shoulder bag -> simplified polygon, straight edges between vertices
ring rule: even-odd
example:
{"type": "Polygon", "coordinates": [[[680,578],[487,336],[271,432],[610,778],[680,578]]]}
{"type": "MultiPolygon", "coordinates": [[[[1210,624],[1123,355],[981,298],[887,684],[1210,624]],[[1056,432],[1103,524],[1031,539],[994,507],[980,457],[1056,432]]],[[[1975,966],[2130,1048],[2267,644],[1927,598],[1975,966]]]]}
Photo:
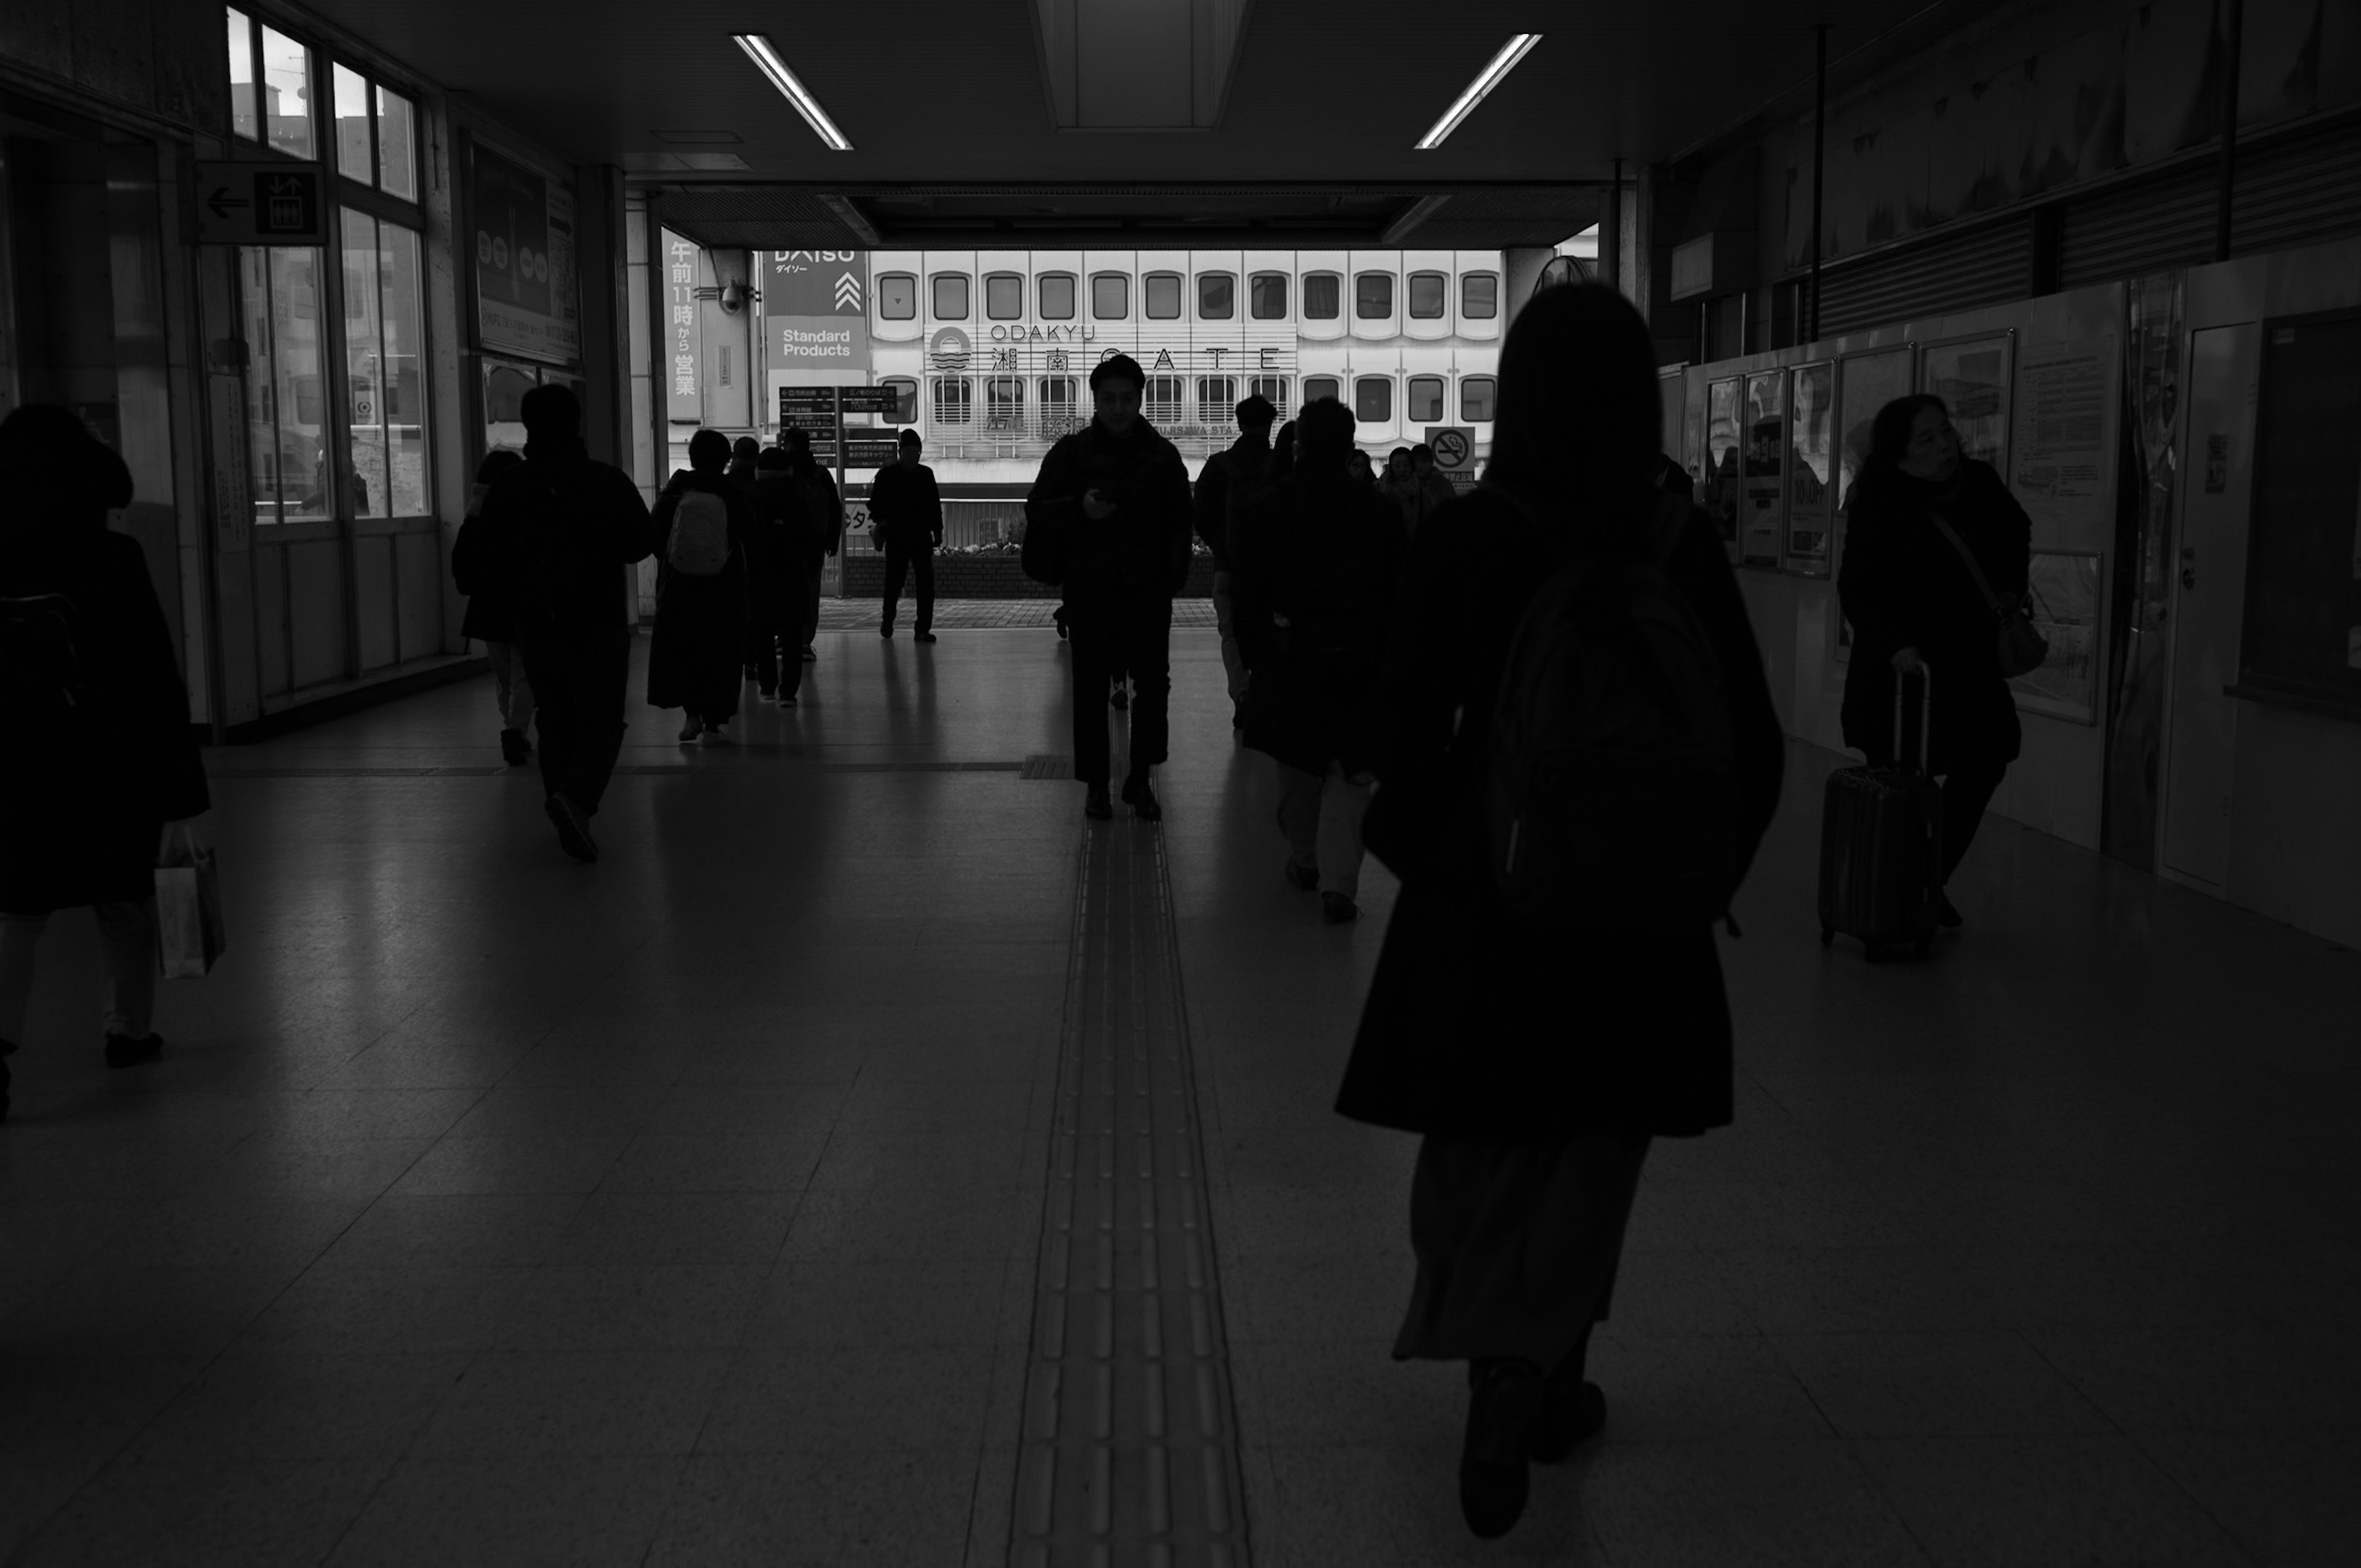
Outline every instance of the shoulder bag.
{"type": "Polygon", "coordinates": [[[1997,620],[1996,644],[2000,669],[2004,677],[2012,678],[2031,673],[2045,663],[2049,651],[2047,640],[2033,623],[2028,607],[2021,603],[2004,604],[1993,590],[1979,563],[1961,537],[1940,514],[1929,510],[1928,517],[1960,556],[1997,620]]]}

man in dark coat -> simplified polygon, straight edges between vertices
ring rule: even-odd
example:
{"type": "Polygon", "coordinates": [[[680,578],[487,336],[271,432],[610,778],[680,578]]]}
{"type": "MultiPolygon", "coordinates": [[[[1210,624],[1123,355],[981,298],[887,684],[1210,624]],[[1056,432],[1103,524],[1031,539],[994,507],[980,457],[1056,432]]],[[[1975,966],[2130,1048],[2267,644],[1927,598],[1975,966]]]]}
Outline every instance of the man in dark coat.
{"type": "Polygon", "coordinates": [[[805,639],[801,658],[807,663],[817,658],[813,641],[817,631],[826,559],[839,555],[843,528],[843,509],[840,495],[832,476],[818,463],[811,451],[808,433],[797,427],[783,431],[782,442],[791,459],[791,470],[801,493],[814,546],[807,553],[807,575],[805,582],[802,623],[805,639]]]}
{"type": "Polygon", "coordinates": [[[1361,828],[1371,784],[1371,696],[1385,647],[1406,529],[1399,505],[1346,473],[1355,423],[1351,411],[1334,399],[1308,403],[1298,422],[1298,459],[1292,475],[1256,504],[1232,564],[1248,603],[1267,605],[1280,626],[1246,696],[1245,742],[1274,758],[1279,774],[1279,824],[1289,844],[1288,881],[1296,887],[1321,891],[1324,918],[1335,923],[1354,918],[1363,852],[1361,828]]]}
{"type": "Polygon", "coordinates": [[[589,458],[580,434],[581,406],[570,388],[548,383],[524,393],[519,411],[528,433],[524,463],[500,478],[485,499],[482,518],[495,551],[507,554],[502,570],[519,584],[519,640],[536,700],[540,761],[547,812],[566,853],[587,863],[598,856],[588,828],[618,759],[624,732],[631,628],[636,620],[635,590],[624,567],[648,558],[655,546],[647,507],[631,480],[616,467],[589,458]]]}
{"type": "Polygon", "coordinates": [[[719,432],[700,430],[689,443],[690,469],[675,475],[656,502],[652,521],[658,567],[657,606],[649,657],[647,697],[651,707],[683,709],[682,744],[726,745],[730,742],[724,727],[736,716],[741,686],[741,663],[748,638],[747,542],[756,524],[750,491],[727,477],[730,444],[719,432]],[[680,567],[671,547],[685,508],[698,495],[719,504],[726,522],[726,552],[717,571],[703,575],[680,567]]]}
{"type": "Polygon", "coordinates": [[[1213,563],[1213,598],[1234,728],[1241,727],[1249,673],[1236,635],[1232,594],[1233,566],[1227,545],[1231,502],[1243,479],[1259,473],[1270,458],[1269,433],[1277,412],[1269,400],[1255,393],[1235,405],[1235,415],[1240,434],[1229,448],[1208,458],[1199,475],[1193,493],[1193,519],[1196,534],[1211,553],[1213,563]]]}
{"type": "Polygon", "coordinates": [[[1111,817],[1108,707],[1101,698],[1118,669],[1129,674],[1136,696],[1130,706],[1129,770],[1122,795],[1141,819],[1157,820],[1162,813],[1150,786],[1150,768],[1167,758],[1170,685],[1169,647],[1172,600],[1185,582],[1191,558],[1191,504],[1188,475],[1176,448],[1138,414],[1146,374],[1129,356],[1115,354],[1097,364],[1090,377],[1096,413],[1086,428],[1060,438],[1045,458],[1027,500],[1027,526],[1053,532],[1065,556],[1066,618],[1072,646],[1072,706],[1075,777],[1087,786],[1085,814],[1101,820],[1111,817]]]}
{"type": "Polygon", "coordinates": [[[8,1107],[7,1056],[21,1043],[37,945],[54,910],[89,905],[97,917],[104,970],[101,996],[106,1064],[119,1068],[155,1058],[164,1044],[151,1028],[158,966],[154,872],[164,826],[201,815],[211,804],[173,641],[137,539],[107,529],[106,511],[131,503],[134,488],[126,466],[68,408],[29,404],[0,422],[0,719],[7,728],[0,748],[0,1116],[8,1107]]]}
{"type": "MultiPolygon", "coordinates": [[[[2029,573],[2031,521],[1990,465],[1964,456],[1942,400],[1918,393],[1889,403],[1872,425],[1871,455],[1847,498],[1845,544],[1838,584],[1840,607],[1854,633],[1840,713],[1845,742],[1880,764],[1895,762],[1894,694],[1901,674],[1932,669],[1927,690],[1928,769],[1942,779],[1942,878],[1948,883],[2022,741],[2021,721],[1999,662],[1997,617],[1962,555],[1937,524],[1945,521],[1972,554],[1993,592],[2014,602],[2026,593],[2029,573]]],[[[1962,919],[1945,891],[1938,897],[1938,920],[1957,927],[1962,919]]],[[[1900,757],[1917,758],[1915,725],[1905,733],[1900,757]]]]}
{"type": "MultiPolygon", "coordinates": [[[[1419,1268],[1395,1356],[1469,1362],[1470,1406],[1459,1474],[1462,1512],[1479,1537],[1504,1533],[1523,1509],[1531,1460],[1559,1458],[1604,1424],[1604,1395],[1582,1378],[1591,1324],[1607,1317],[1626,1219],[1652,1137],[1697,1135],[1732,1119],[1731,1021],[1712,926],[1673,931],[1565,928],[1513,914],[1495,882],[1488,758],[1502,674],[1522,612],[1566,558],[1645,558],[1663,495],[1655,483],[1661,415],[1653,343],[1644,320],[1612,288],[1586,283],[1543,289],[1523,307],[1502,346],[1494,448],[1483,488],[1440,510],[1411,541],[1400,576],[1396,625],[1426,617],[1455,630],[1439,641],[1393,637],[1377,686],[1378,791],[1366,828],[1369,844],[1403,879],[1335,1105],[1348,1118],[1423,1135],[1411,1190],[1411,1234],[1419,1268]]],[[[1733,735],[1730,839],[1741,881],[1776,807],[1785,745],[1741,592],[1710,519],[1689,509],[1663,566],[1714,652],[1733,735]]]]}
{"type": "Polygon", "coordinates": [[[804,623],[807,580],[822,558],[815,530],[807,519],[801,487],[796,482],[789,453],[776,446],[760,452],[750,490],[755,519],[748,547],[750,654],[761,697],[788,707],[798,705],[803,650],[811,634],[804,623]]]}
{"type": "Polygon", "coordinates": [[[917,605],[915,640],[925,644],[937,641],[931,631],[934,589],[932,552],[943,543],[942,506],[933,470],[918,460],[923,446],[917,431],[905,429],[899,437],[897,461],[878,471],[869,497],[870,510],[885,550],[885,578],[880,633],[889,640],[906,577],[915,575],[917,605]]]}

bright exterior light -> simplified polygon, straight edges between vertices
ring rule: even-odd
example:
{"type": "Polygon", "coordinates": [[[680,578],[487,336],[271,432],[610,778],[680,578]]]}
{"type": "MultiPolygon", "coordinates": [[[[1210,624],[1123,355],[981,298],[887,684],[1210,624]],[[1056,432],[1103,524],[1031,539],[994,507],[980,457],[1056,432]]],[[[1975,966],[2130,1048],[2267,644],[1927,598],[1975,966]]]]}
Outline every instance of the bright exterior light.
{"type": "Polygon", "coordinates": [[[1543,37],[1539,33],[1514,34],[1443,115],[1415,145],[1416,151],[1435,149],[1484,98],[1543,37]]]}
{"type": "Polygon", "coordinates": [[[834,150],[853,150],[850,143],[785,63],[771,41],[763,35],[733,35],[734,40],[775,87],[794,105],[825,144],[834,150]]]}

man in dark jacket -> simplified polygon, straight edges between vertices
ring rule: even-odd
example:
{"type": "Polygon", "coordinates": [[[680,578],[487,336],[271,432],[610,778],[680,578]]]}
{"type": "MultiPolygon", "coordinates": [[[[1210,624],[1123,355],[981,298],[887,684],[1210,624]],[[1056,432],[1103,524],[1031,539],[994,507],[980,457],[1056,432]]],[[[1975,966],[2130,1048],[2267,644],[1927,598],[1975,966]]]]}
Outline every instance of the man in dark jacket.
{"type": "Polygon", "coordinates": [[[832,477],[813,456],[807,431],[791,427],[782,433],[782,444],[790,456],[792,472],[803,499],[807,527],[811,532],[812,546],[807,553],[807,576],[803,586],[803,628],[805,640],[801,659],[808,663],[816,658],[813,641],[818,624],[818,611],[826,560],[840,554],[843,523],[841,498],[832,477]]]}
{"type": "Polygon", "coordinates": [[[1321,891],[1324,917],[1333,923],[1354,919],[1363,852],[1361,827],[1372,784],[1371,696],[1386,646],[1400,557],[1409,535],[1397,503],[1352,479],[1345,466],[1353,448],[1354,415],[1335,399],[1306,404],[1298,425],[1298,461],[1293,474],[1253,507],[1249,526],[1238,531],[1234,567],[1247,603],[1266,606],[1283,629],[1258,664],[1246,704],[1245,743],[1273,757],[1279,767],[1280,826],[1290,850],[1285,875],[1292,886],[1321,891]]]}
{"type": "Polygon", "coordinates": [[[815,531],[807,520],[801,488],[796,482],[789,453],[776,445],[759,454],[752,488],[757,522],[751,535],[749,630],[755,676],[762,697],[787,707],[798,705],[803,652],[812,633],[806,620],[807,583],[823,559],[815,531]]]}
{"type": "Polygon", "coordinates": [[[1056,537],[1064,559],[1067,619],[1072,647],[1072,707],[1075,778],[1087,785],[1086,814],[1100,820],[1111,817],[1108,706],[1104,699],[1115,670],[1127,671],[1136,690],[1130,711],[1129,768],[1122,795],[1142,820],[1160,818],[1148,771],[1167,757],[1170,686],[1169,647],[1172,599],[1185,582],[1191,557],[1191,500],[1186,468],[1174,446],[1139,416],[1145,373],[1130,356],[1117,353],[1099,362],[1090,376],[1096,411],[1090,425],[1060,440],[1046,456],[1027,501],[1028,528],[1042,528],[1056,537]]]}
{"type": "Polygon", "coordinates": [[[906,576],[915,572],[917,605],[915,640],[925,644],[936,641],[931,628],[934,592],[932,552],[942,543],[943,520],[941,504],[933,469],[920,462],[921,438],[916,430],[904,429],[899,438],[897,461],[879,471],[870,491],[870,511],[885,549],[885,578],[880,635],[891,639],[896,609],[906,576]]]}
{"type": "Polygon", "coordinates": [[[647,558],[655,548],[649,510],[631,479],[612,466],[589,459],[579,433],[581,407],[571,389],[550,383],[526,392],[519,411],[528,433],[524,463],[503,475],[485,499],[482,519],[495,549],[508,553],[507,571],[519,585],[519,640],[536,701],[545,809],[567,854],[588,863],[598,855],[588,827],[614,768],[622,740],[635,595],[623,567],[647,558]]]}
{"type": "Polygon", "coordinates": [[[1230,503],[1240,478],[1257,474],[1270,461],[1269,432],[1277,412],[1272,403],[1257,393],[1237,403],[1234,413],[1241,434],[1229,448],[1208,458],[1197,480],[1193,499],[1195,532],[1212,553],[1214,566],[1213,598],[1229,697],[1232,703],[1234,729],[1241,726],[1248,674],[1235,632],[1231,590],[1232,568],[1227,544],[1230,503]]]}

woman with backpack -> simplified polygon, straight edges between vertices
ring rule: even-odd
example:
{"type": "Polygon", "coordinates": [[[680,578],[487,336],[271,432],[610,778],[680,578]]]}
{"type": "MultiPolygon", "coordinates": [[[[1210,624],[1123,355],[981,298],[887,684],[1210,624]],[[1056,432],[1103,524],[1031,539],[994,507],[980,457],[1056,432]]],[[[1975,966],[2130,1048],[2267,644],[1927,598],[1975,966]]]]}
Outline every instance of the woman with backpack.
{"type": "Polygon", "coordinates": [[[648,700],[653,707],[684,709],[681,744],[728,745],[724,726],[737,716],[750,614],[746,544],[755,527],[753,503],[747,490],[726,475],[731,454],[730,440],[719,432],[700,429],[689,443],[690,467],[669,481],[653,510],[659,569],[656,615],[649,657],[648,700]]]}
{"type": "MultiPolygon", "coordinates": [[[[1847,499],[1846,544],[1837,584],[1841,609],[1855,636],[1841,706],[1842,737],[1877,766],[1895,763],[1894,686],[1906,674],[1939,670],[1940,695],[1927,694],[1928,771],[1942,777],[1940,883],[1949,883],[2022,740],[2021,722],[2000,662],[1997,628],[2001,609],[2023,601],[2029,576],[2031,521],[1991,465],[1963,456],[1945,403],[1933,394],[1915,394],[1887,403],[1872,424],[1871,453],[1847,499]]],[[[1962,919],[1945,892],[1938,891],[1937,923],[1957,928],[1962,919]]],[[[1915,741],[1898,754],[1915,756],[1915,741]]]]}
{"type": "Polygon", "coordinates": [[[123,460],[91,433],[76,412],[57,405],[26,405],[0,422],[0,715],[8,729],[0,755],[0,1117],[9,1109],[7,1057],[22,1043],[37,947],[55,910],[88,905],[97,918],[104,974],[100,993],[106,1066],[121,1069],[157,1058],[164,1041],[151,1027],[159,966],[154,872],[163,838],[209,808],[209,795],[170,632],[137,540],[108,529],[106,512],[132,501],[133,483],[123,460]]]}
{"type": "Polygon", "coordinates": [[[1450,640],[1391,637],[1377,685],[1376,777],[1366,841],[1403,879],[1336,1104],[1347,1118],[1422,1135],[1410,1198],[1416,1277],[1395,1357],[1467,1362],[1471,1392],[1458,1478],[1464,1517],[1478,1537],[1505,1534],[1523,1510],[1531,1462],[1561,1460],[1605,1423],[1605,1396],[1582,1377],[1591,1327],[1607,1316],[1627,1217],[1651,1138],[1697,1135],[1732,1120],[1731,1028],[1714,926],[1775,812],[1784,744],[1738,585],[1710,520],[1656,488],[1661,416],[1653,340],[1639,313],[1610,287],[1569,283],[1538,292],[1518,315],[1501,351],[1494,448],[1482,488],[1442,509],[1411,538],[1393,624],[1461,627],[1450,640]],[[1556,720],[1571,726],[1593,766],[1563,771],[1567,796],[1602,783],[1613,808],[1565,817],[1522,748],[1556,720]],[[1666,752],[1644,768],[1617,760],[1629,737],[1581,722],[1636,708],[1685,725],[1712,765],[1666,752]],[[1556,688],[1532,684],[1553,649],[1598,649],[1556,688]],[[1616,881],[1573,875],[1543,886],[1541,868],[1580,871],[1592,861],[1630,872],[1616,881]],[[1551,832],[1519,839],[1529,820],[1551,832]]]}

